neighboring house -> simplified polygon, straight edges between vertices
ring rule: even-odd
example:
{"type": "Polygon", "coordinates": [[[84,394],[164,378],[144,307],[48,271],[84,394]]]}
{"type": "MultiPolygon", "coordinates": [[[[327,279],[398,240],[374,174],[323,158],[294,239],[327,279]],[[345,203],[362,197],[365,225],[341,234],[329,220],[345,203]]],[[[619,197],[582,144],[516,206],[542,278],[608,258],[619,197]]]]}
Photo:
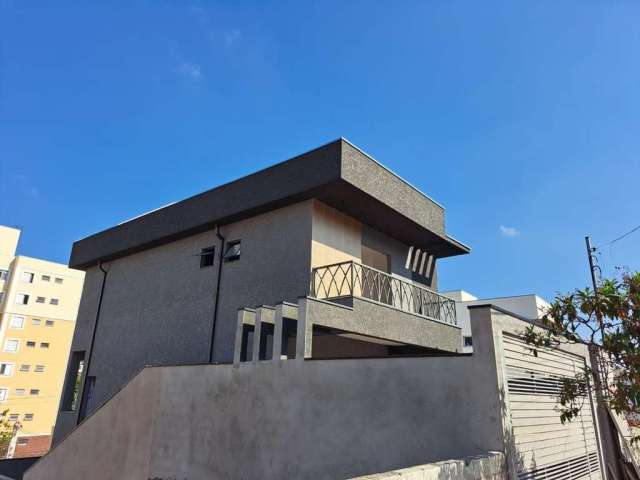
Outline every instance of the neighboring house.
{"type": "MultiPolygon", "coordinates": [[[[599,443],[590,398],[576,422],[564,426],[554,408],[561,381],[590,363],[584,345],[532,351],[519,336],[530,321],[487,302],[467,308],[475,346],[473,354],[462,355],[462,333],[454,300],[437,293],[437,267],[446,257],[468,253],[468,248],[445,233],[444,208],[342,138],[270,168],[136,218],[74,243],[70,266],[87,272],[52,451],[25,473],[26,480],[140,478],[238,479],[342,479],[481,454],[488,469],[463,478],[505,478],[504,470],[490,461],[493,451],[504,452],[510,480],[601,478],[599,443]]],[[[454,478],[444,468],[437,478],[454,478]]]]}
{"type": "Polygon", "coordinates": [[[67,268],[60,264],[15,254],[21,232],[17,229],[0,226],[0,410],[8,409],[9,418],[12,423],[19,422],[22,426],[10,449],[10,455],[16,458],[42,455],[50,448],[53,430],[56,419],[82,288],[84,272],[67,268]]]}
{"type": "Polygon", "coordinates": [[[487,304],[491,304],[530,320],[540,319],[549,307],[549,303],[537,295],[533,294],[480,299],[469,293],[463,290],[441,292],[441,294],[453,299],[456,303],[456,313],[458,324],[461,328],[463,337],[463,353],[471,353],[473,350],[473,342],[470,321],[469,306],[487,304]]]}

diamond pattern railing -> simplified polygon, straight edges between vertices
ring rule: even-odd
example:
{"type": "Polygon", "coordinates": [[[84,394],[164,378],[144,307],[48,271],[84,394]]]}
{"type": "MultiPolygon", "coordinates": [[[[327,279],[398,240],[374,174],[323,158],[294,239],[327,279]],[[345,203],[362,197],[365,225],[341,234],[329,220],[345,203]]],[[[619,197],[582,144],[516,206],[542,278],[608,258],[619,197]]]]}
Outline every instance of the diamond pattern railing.
{"type": "Polygon", "coordinates": [[[378,270],[352,261],[339,263],[320,267],[312,269],[311,290],[311,296],[320,299],[334,299],[342,297],[362,297],[391,306],[400,310],[419,315],[448,324],[457,325],[454,301],[431,290],[400,279],[378,270]]]}

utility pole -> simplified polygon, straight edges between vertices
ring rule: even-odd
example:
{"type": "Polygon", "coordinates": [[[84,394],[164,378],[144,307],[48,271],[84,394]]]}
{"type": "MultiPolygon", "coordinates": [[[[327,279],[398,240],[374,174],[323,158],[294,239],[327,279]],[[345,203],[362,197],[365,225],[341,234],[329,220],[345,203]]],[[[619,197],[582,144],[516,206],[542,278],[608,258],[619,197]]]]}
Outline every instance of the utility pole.
{"type": "MultiPolygon", "coordinates": [[[[596,409],[601,433],[603,462],[607,467],[603,473],[605,477],[611,480],[624,479],[623,471],[621,467],[622,455],[619,444],[618,433],[605,402],[608,395],[606,387],[607,379],[602,378],[601,362],[606,360],[602,358],[599,346],[592,344],[589,349],[591,359],[596,400],[596,409]]],[[[591,244],[590,236],[586,236],[585,240],[592,283],[594,291],[595,313],[602,337],[604,336],[604,324],[599,299],[598,286],[596,276],[596,267],[593,256],[595,249],[591,244]]]]}

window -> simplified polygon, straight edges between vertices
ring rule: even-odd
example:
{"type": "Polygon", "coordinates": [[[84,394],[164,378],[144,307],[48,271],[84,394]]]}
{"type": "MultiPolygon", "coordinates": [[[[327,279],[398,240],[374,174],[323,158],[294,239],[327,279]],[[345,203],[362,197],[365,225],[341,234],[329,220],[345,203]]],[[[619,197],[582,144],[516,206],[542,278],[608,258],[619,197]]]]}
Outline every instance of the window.
{"type": "MultiPolygon", "coordinates": [[[[19,414],[10,414],[9,419],[9,421],[15,422],[16,420],[17,422],[19,418],[19,414]]],[[[20,442],[24,439],[20,439],[18,443],[20,444],[20,442]]]]}
{"type": "Polygon", "coordinates": [[[18,351],[19,345],[19,340],[17,339],[7,339],[5,342],[4,347],[4,351],[7,352],[14,353],[18,351]]]}
{"type": "Polygon", "coordinates": [[[29,372],[30,370],[30,365],[28,364],[21,364],[20,368],[20,372],[29,372]]]}
{"type": "Polygon", "coordinates": [[[59,304],[59,300],[56,298],[51,298],[49,303],[52,305],[57,305],[59,304]]]}
{"type": "Polygon", "coordinates": [[[9,273],[9,271],[7,270],[0,269],[0,281],[6,281],[8,277],[9,273]]]}
{"type": "Polygon", "coordinates": [[[36,342],[34,341],[27,341],[26,344],[27,347],[30,348],[34,348],[36,346],[36,342]]]}
{"type": "Polygon", "coordinates": [[[36,299],[36,303],[45,303],[46,300],[45,297],[39,296],[36,299]]]}
{"type": "Polygon", "coordinates": [[[42,348],[48,349],[50,344],[47,342],[41,342],[40,345],[41,349],[42,348]]]}
{"type": "Polygon", "coordinates": [[[8,394],[8,389],[6,388],[0,388],[0,402],[3,402],[7,400],[8,394]]]}
{"type": "Polygon", "coordinates": [[[58,284],[62,284],[63,282],[63,278],[56,277],[55,279],[55,283],[58,284]]]}
{"type": "Polygon", "coordinates": [[[33,283],[34,279],[34,273],[24,271],[26,272],[22,272],[21,279],[22,282],[25,283],[33,283]]]}
{"type": "Polygon", "coordinates": [[[30,395],[39,395],[40,391],[39,389],[31,389],[30,391],[30,395]]]}
{"type": "Polygon", "coordinates": [[[29,294],[19,293],[16,296],[16,304],[21,305],[27,305],[29,301],[29,294]]]}
{"type": "Polygon", "coordinates": [[[94,376],[89,376],[86,378],[85,387],[83,392],[83,396],[78,417],[81,422],[85,418],[87,414],[91,409],[95,389],[96,377],[94,376]]]}
{"type": "Polygon", "coordinates": [[[41,320],[36,318],[32,318],[32,325],[36,325],[36,326],[41,324],[41,320]]]}
{"type": "Polygon", "coordinates": [[[235,240],[228,242],[224,257],[226,261],[230,261],[239,260],[241,253],[241,240],[235,240]]]}
{"type": "MultiPolygon", "coordinates": [[[[19,438],[17,441],[17,445],[21,446],[25,446],[28,445],[29,441],[29,439],[27,438],[19,438]]],[[[17,417],[12,421],[17,421],[18,419],[18,415],[17,414],[15,415],[11,415],[10,418],[10,421],[12,416],[13,416],[17,417]]]]}
{"type": "Polygon", "coordinates": [[[24,415],[23,420],[26,421],[32,421],[34,417],[34,414],[32,413],[28,413],[24,415]]]}
{"type": "Polygon", "coordinates": [[[19,388],[21,389],[16,389],[15,392],[16,396],[24,396],[26,392],[25,389],[19,388]]]}
{"type": "Polygon", "coordinates": [[[41,278],[41,280],[46,282],[50,282],[51,278],[49,275],[42,275],[41,278]]]}
{"type": "Polygon", "coordinates": [[[14,369],[15,365],[11,363],[0,363],[0,376],[12,376],[14,372],[14,369]]]}
{"type": "Polygon", "coordinates": [[[12,315],[9,326],[13,329],[20,329],[24,328],[25,317],[16,315],[12,315]]]}
{"type": "Polygon", "coordinates": [[[76,351],[72,353],[67,376],[63,395],[62,410],[65,411],[75,411],[77,407],[77,403],[79,392],[81,385],[82,372],[84,367],[84,363],[85,351],[76,351]]]}
{"type": "Polygon", "coordinates": [[[464,336],[464,346],[467,347],[472,347],[473,345],[472,337],[470,336],[464,336]]]}
{"type": "Polygon", "coordinates": [[[209,247],[201,249],[200,258],[200,268],[210,267],[214,265],[215,253],[215,247],[209,247]]]}
{"type": "Polygon", "coordinates": [[[36,373],[40,373],[44,372],[45,368],[45,366],[43,365],[36,365],[35,367],[35,371],[36,373]]]}
{"type": "Polygon", "coordinates": [[[45,325],[48,327],[53,327],[54,325],[54,321],[52,320],[46,320],[45,325]]]}

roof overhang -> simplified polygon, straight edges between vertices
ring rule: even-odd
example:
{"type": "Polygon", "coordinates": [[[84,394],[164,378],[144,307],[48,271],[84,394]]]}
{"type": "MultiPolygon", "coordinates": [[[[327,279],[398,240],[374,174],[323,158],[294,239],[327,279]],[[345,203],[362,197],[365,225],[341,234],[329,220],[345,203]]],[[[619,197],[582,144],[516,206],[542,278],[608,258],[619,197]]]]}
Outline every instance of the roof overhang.
{"type": "Polygon", "coordinates": [[[102,261],[108,261],[210,229],[217,225],[227,224],[294,203],[315,198],[407,244],[419,246],[439,258],[468,253],[469,248],[445,234],[444,227],[444,208],[344,139],[340,139],[316,149],[242,178],[156,210],[75,242],[71,254],[69,267],[83,269],[102,261]]]}

